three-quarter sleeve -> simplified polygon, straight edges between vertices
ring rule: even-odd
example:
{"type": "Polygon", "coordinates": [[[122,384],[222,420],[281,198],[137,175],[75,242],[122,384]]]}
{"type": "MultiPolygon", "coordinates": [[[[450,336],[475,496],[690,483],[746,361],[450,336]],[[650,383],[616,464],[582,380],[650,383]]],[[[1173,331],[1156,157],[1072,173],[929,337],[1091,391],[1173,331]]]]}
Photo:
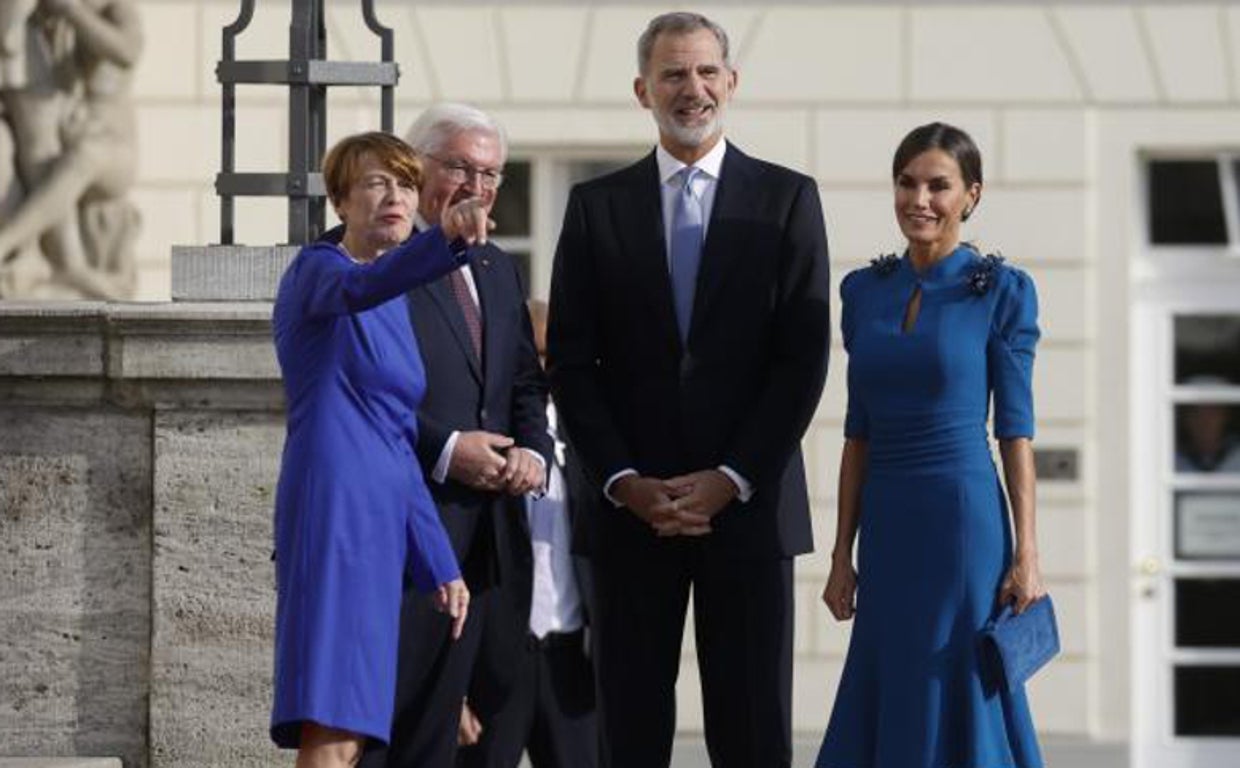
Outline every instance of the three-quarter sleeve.
{"type": "MultiPolygon", "coordinates": [[[[850,360],[847,377],[848,393],[844,432],[846,438],[865,440],[869,438],[869,418],[858,387],[854,386],[853,367],[850,360]]],[[[844,348],[851,355],[856,326],[858,272],[853,272],[846,276],[840,286],[841,306],[841,329],[844,348]]]]}
{"type": "Polygon", "coordinates": [[[987,361],[993,393],[995,438],[1033,438],[1035,425],[1032,379],[1036,345],[1041,335],[1037,324],[1038,304],[1035,285],[1027,274],[1014,268],[1003,267],[996,288],[999,292],[987,347],[987,361]]]}

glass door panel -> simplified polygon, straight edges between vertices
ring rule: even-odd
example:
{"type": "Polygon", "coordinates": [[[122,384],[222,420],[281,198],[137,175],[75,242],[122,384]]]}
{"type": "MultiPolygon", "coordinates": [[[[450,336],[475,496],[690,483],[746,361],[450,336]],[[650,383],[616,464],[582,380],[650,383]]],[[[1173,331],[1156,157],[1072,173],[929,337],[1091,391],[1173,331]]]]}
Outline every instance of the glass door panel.
{"type": "Polygon", "coordinates": [[[1198,315],[1177,315],[1174,319],[1174,360],[1175,366],[1174,381],[1176,385],[1205,386],[1220,384],[1240,384],[1240,314],[1220,314],[1198,315]]]}
{"type": "Polygon", "coordinates": [[[1175,581],[1175,639],[1177,648],[1240,648],[1240,578],[1182,578],[1175,581]]]}
{"type": "Polygon", "coordinates": [[[1198,491],[1177,491],[1175,495],[1175,557],[1180,560],[1221,560],[1240,561],[1240,492],[1198,491]]]}
{"type": "Polygon", "coordinates": [[[1235,737],[1240,736],[1240,666],[1178,666],[1175,670],[1175,735],[1197,737],[1220,736],[1235,737]]]}
{"type": "Polygon", "coordinates": [[[1175,405],[1175,472],[1180,473],[1240,474],[1240,405],[1224,402],[1203,401],[1175,405]]]}

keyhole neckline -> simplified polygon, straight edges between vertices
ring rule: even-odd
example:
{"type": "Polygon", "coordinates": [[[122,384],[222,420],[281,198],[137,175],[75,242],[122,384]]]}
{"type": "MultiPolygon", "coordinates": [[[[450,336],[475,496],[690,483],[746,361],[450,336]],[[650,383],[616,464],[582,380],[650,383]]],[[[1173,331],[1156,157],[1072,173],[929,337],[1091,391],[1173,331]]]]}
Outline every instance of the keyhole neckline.
{"type": "Polygon", "coordinates": [[[962,274],[975,259],[980,257],[979,251],[969,243],[961,242],[948,254],[921,270],[914,265],[909,250],[905,250],[901,258],[916,281],[924,285],[937,283],[955,278],[962,274]]]}

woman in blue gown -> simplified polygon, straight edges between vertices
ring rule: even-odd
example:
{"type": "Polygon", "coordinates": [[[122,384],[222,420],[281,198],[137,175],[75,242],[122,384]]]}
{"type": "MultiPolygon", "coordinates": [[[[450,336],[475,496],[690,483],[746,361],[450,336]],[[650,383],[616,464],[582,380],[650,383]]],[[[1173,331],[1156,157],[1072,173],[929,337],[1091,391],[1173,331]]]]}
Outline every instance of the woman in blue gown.
{"type": "Polygon", "coordinates": [[[272,739],[281,747],[299,749],[297,768],[353,765],[367,740],[388,741],[394,700],[400,604],[405,575],[420,590],[433,593],[439,609],[453,615],[458,636],[467,614],[469,594],[415,458],[416,410],[425,389],[425,377],[403,294],[460,266],[466,244],[485,240],[488,222],[482,202],[467,199],[445,212],[442,222],[409,240],[422,172],[419,160],[402,141],[385,133],[366,133],[343,139],[324,158],[324,176],[328,197],[346,227],[341,244],[314,243],[302,249],[281,279],[273,314],[273,330],[287,400],[287,432],[275,507],[277,601],[272,739]]]}
{"type": "Polygon", "coordinates": [[[1035,287],[1028,275],[959,241],[960,226],[981,201],[981,154],[964,131],[936,122],[913,130],[898,147],[893,164],[896,218],[909,246],[902,258],[887,256],[846,276],[841,288],[843,341],[849,354],[849,396],[840,473],[837,539],[823,599],[837,620],[855,619],[847,658],[817,764],[818,768],[1038,768],[1042,763],[1024,691],[999,692],[979,665],[979,632],[1004,602],[1022,611],[1043,593],[1035,540],[1032,375],[1035,346],[1039,336],[1035,287]],[[993,396],[993,432],[999,444],[1008,497],[998,481],[987,433],[987,416],[993,396]],[[1008,500],[1015,525],[1015,542],[1008,517],[1008,500]],[[857,568],[853,567],[853,538],[857,538],[857,568]]]}

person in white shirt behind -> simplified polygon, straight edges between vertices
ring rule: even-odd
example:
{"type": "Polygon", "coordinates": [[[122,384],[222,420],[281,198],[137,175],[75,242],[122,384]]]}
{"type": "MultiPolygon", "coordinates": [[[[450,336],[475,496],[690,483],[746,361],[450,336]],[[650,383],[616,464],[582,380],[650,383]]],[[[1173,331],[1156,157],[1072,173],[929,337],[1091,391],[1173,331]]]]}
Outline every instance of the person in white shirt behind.
{"type": "MultiPolygon", "coordinates": [[[[527,750],[533,768],[594,768],[597,764],[597,738],[593,676],[587,648],[587,599],[589,583],[585,560],[572,555],[572,518],[593,498],[572,458],[572,452],[559,437],[554,403],[547,403],[548,430],[555,442],[554,462],[548,468],[546,494],[527,494],[497,533],[497,548],[501,565],[500,579],[483,630],[481,646],[462,710],[457,768],[516,768],[527,750]]],[[[539,300],[528,302],[540,359],[544,359],[547,305],[539,300]]]]}

